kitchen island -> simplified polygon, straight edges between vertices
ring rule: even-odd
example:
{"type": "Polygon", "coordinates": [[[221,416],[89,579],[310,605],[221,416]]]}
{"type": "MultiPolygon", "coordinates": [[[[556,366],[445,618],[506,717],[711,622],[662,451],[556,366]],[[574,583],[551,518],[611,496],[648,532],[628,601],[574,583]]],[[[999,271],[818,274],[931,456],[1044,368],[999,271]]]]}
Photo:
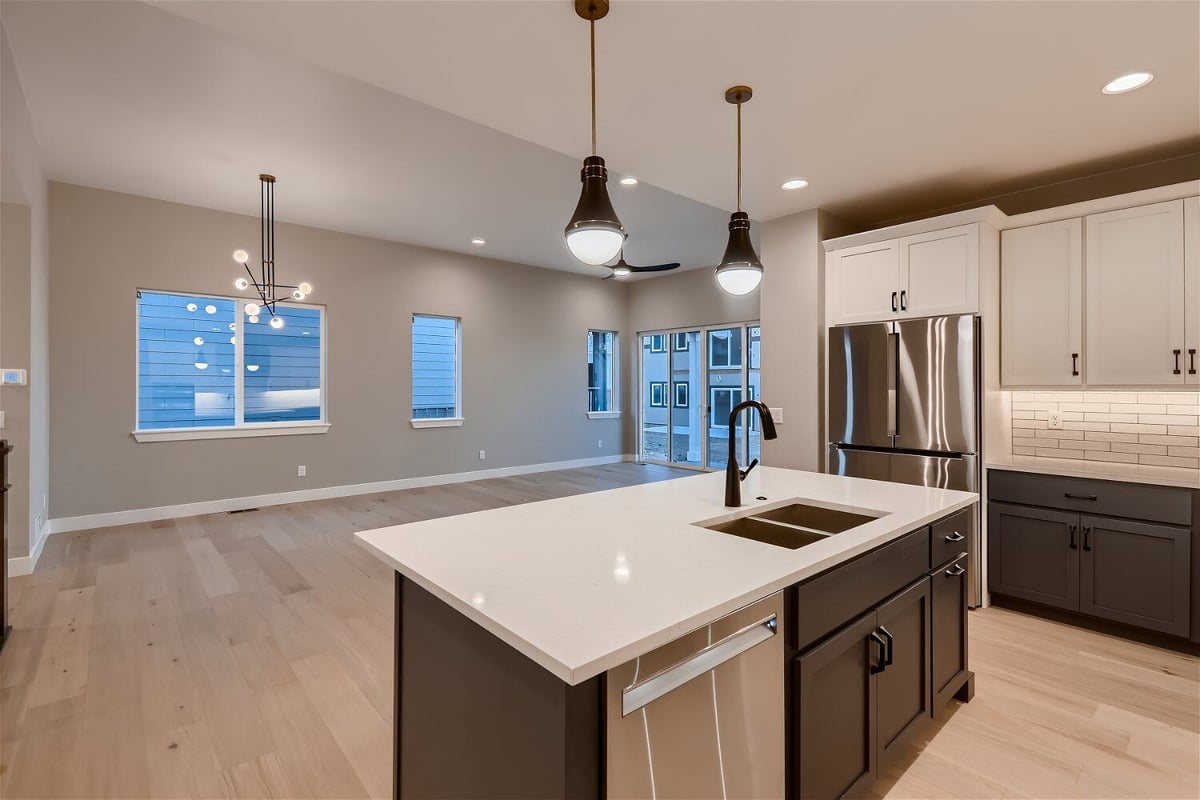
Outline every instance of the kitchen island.
{"type": "MultiPolygon", "coordinates": [[[[726,616],[777,596],[767,618],[728,634],[783,639],[758,682],[777,683],[777,704],[744,703],[742,725],[758,768],[779,761],[771,776],[751,775],[723,752],[717,796],[807,796],[868,787],[888,751],[953,694],[967,697],[972,683],[965,659],[965,513],[975,494],[763,467],[743,487],[745,502],[740,510],[723,507],[723,474],[708,474],[357,533],[360,543],[396,570],[396,797],[638,797],[643,777],[663,785],[671,755],[660,743],[649,766],[650,733],[646,704],[629,713],[633,683],[670,670],[670,662],[647,657],[700,634],[708,644],[741,647],[718,628],[726,616]],[[766,526],[803,540],[768,543],[736,520],[752,515],[768,519],[793,507],[819,510],[854,522],[839,532],[804,532],[800,525],[766,526]],[[841,724],[848,737],[804,735],[810,726],[828,727],[819,714],[853,714],[858,706],[862,724],[841,724]],[[913,686],[912,703],[879,702],[879,683],[895,679],[913,686]],[[953,655],[952,675],[937,675],[939,619],[953,655]],[[646,746],[631,748],[621,729],[640,724],[646,746]],[[903,717],[902,731],[887,731],[886,716],[893,711],[903,717]],[[953,585],[951,601],[938,610],[935,600],[953,585]]],[[[733,748],[725,712],[712,738],[733,748]]],[[[703,753],[674,753],[684,762],[706,760],[703,753]]],[[[720,705],[714,677],[709,705],[720,705]]]]}

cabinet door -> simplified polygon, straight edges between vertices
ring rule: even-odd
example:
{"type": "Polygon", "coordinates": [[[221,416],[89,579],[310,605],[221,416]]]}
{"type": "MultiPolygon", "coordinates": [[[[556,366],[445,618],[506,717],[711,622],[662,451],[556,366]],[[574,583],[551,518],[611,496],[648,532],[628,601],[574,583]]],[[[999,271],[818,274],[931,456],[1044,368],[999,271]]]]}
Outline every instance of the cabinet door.
{"type": "Polygon", "coordinates": [[[933,573],[930,579],[931,633],[931,666],[934,709],[942,707],[957,691],[968,670],[967,615],[968,560],[965,556],[933,573]]]}
{"type": "Polygon", "coordinates": [[[1192,385],[1200,385],[1200,197],[1184,199],[1184,215],[1185,237],[1184,247],[1185,259],[1185,279],[1186,311],[1185,328],[1187,363],[1185,377],[1185,383],[1192,385]]]}
{"type": "Polygon", "coordinates": [[[1185,296],[1183,199],[1086,217],[1087,247],[1085,259],[1087,294],[1086,358],[1088,385],[1180,385],[1184,383],[1185,296]]]}
{"type": "Polygon", "coordinates": [[[885,666],[876,676],[876,730],[878,753],[878,767],[881,771],[896,759],[923,721],[931,717],[930,598],[930,582],[925,576],[919,581],[877,609],[878,632],[887,642],[885,666]]]}
{"type": "Polygon", "coordinates": [[[843,631],[796,658],[793,663],[795,699],[795,745],[797,752],[793,760],[793,787],[799,798],[837,798],[849,793],[858,793],[872,784],[877,774],[874,729],[874,711],[876,703],[876,683],[873,671],[880,662],[882,647],[870,638],[876,627],[876,614],[870,612],[849,625],[843,631]]]}
{"type": "Polygon", "coordinates": [[[1189,632],[1190,570],[1190,530],[1183,528],[1089,516],[1082,516],[1082,544],[1080,610],[1088,614],[1176,635],[1187,636],[1189,632]]]}
{"type": "Polygon", "coordinates": [[[902,315],[912,317],[979,312],[978,274],[979,238],[978,226],[973,224],[901,238],[898,242],[901,299],[900,306],[902,315]]]}
{"type": "Polygon", "coordinates": [[[1075,514],[990,502],[988,534],[989,552],[989,583],[991,591],[1076,611],[1079,605],[1079,517],[1075,514]]]}
{"type": "Polygon", "coordinates": [[[1083,384],[1081,350],[1083,330],[1082,219],[1077,218],[1005,231],[1001,233],[1001,376],[1003,385],[1028,386],[1075,386],[1083,384]]]}
{"type": "Polygon", "coordinates": [[[828,293],[829,325],[889,320],[898,317],[899,265],[896,239],[883,242],[844,249],[831,254],[828,277],[828,293]]]}

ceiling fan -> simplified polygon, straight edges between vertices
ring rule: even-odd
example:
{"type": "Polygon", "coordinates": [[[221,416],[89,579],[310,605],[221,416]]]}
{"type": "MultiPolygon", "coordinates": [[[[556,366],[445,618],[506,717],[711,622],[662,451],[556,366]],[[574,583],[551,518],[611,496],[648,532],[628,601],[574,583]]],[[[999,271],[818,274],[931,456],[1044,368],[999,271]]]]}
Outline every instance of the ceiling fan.
{"type": "Polygon", "coordinates": [[[615,276],[622,277],[632,274],[639,273],[644,273],[661,272],[673,270],[680,266],[680,262],[672,262],[654,265],[642,266],[637,266],[629,265],[624,259],[622,248],[618,262],[610,267],[610,273],[601,280],[606,280],[615,276]]]}

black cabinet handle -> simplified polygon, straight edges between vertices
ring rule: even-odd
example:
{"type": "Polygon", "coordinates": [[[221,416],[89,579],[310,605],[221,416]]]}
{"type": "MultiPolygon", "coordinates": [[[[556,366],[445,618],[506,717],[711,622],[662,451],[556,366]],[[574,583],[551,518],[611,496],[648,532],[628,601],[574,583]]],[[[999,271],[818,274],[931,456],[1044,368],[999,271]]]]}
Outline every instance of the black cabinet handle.
{"type": "Polygon", "coordinates": [[[965,536],[959,532],[957,531],[952,533],[945,536],[944,539],[947,542],[960,542],[964,540],[965,536]]]}
{"type": "Polygon", "coordinates": [[[893,291],[891,294],[891,308],[893,313],[898,312],[897,299],[897,292],[893,291]]]}
{"type": "Polygon", "coordinates": [[[871,673],[877,673],[882,672],[887,666],[886,658],[887,648],[887,644],[877,631],[872,631],[869,635],[869,640],[879,645],[878,662],[878,666],[871,666],[871,673]]]}
{"type": "Polygon", "coordinates": [[[1095,501],[1098,499],[1097,495],[1083,495],[1066,492],[1063,496],[1068,499],[1091,501],[1095,501]]]}
{"type": "Polygon", "coordinates": [[[1078,365],[1078,361],[1079,353],[1072,353],[1072,376],[1079,376],[1078,365]]]}
{"type": "Polygon", "coordinates": [[[956,564],[946,570],[944,574],[949,577],[956,577],[965,573],[966,569],[964,566],[956,564]]]}
{"type": "Polygon", "coordinates": [[[881,626],[877,629],[881,635],[886,638],[886,651],[883,663],[883,669],[893,664],[894,642],[894,637],[885,627],[881,626]]]}
{"type": "Polygon", "coordinates": [[[1073,524],[1069,526],[1069,549],[1078,549],[1076,540],[1077,526],[1073,524]]]}
{"type": "Polygon", "coordinates": [[[900,311],[907,311],[907,301],[906,299],[907,291],[903,289],[900,293],[900,311]]]}
{"type": "Polygon", "coordinates": [[[1092,549],[1090,545],[1089,538],[1092,531],[1092,526],[1084,526],[1083,531],[1083,551],[1089,551],[1092,549]]]}
{"type": "Polygon", "coordinates": [[[1196,358],[1197,354],[1197,348],[1189,348],[1188,352],[1189,356],[1189,366],[1188,373],[1192,375],[1197,374],[1196,358]]]}
{"type": "Polygon", "coordinates": [[[1173,374],[1177,375],[1181,374],[1180,361],[1180,356],[1182,351],[1179,349],[1173,349],[1174,361],[1174,365],[1173,374]]]}

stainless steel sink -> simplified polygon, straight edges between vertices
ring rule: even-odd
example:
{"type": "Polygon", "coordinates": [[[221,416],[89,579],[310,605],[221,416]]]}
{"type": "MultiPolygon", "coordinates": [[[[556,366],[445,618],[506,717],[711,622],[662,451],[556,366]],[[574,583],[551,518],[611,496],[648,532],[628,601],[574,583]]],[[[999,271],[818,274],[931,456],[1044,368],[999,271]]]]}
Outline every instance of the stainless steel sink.
{"type": "Polygon", "coordinates": [[[707,529],[789,549],[796,549],[825,539],[832,535],[850,530],[878,518],[883,514],[872,515],[801,503],[793,503],[760,511],[752,511],[743,516],[718,522],[696,524],[707,529]]]}

